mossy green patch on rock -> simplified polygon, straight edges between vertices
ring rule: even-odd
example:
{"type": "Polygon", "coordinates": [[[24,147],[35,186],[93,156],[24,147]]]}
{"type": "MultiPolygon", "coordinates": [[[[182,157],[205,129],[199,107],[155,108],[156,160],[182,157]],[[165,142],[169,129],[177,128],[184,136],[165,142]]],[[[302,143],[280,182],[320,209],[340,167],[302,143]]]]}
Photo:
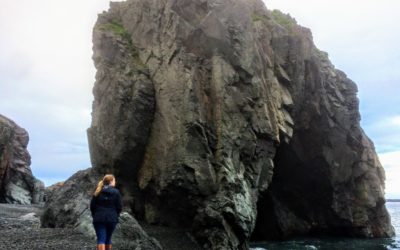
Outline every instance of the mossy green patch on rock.
{"type": "Polygon", "coordinates": [[[295,19],[292,18],[289,14],[285,14],[278,10],[273,10],[272,13],[273,19],[279,24],[285,28],[290,31],[297,23],[295,19]]]}
{"type": "Polygon", "coordinates": [[[136,65],[138,70],[143,72],[147,72],[147,67],[142,61],[140,58],[138,48],[133,45],[132,43],[131,34],[126,31],[126,30],[120,21],[114,19],[106,23],[100,24],[97,27],[98,30],[105,31],[109,31],[118,36],[122,38],[122,41],[130,52],[131,53],[134,65],[136,65]]]}
{"type": "Polygon", "coordinates": [[[257,22],[259,21],[263,22],[267,21],[267,17],[255,14],[254,12],[251,16],[253,22],[257,22]]]}
{"type": "Polygon", "coordinates": [[[130,39],[130,35],[125,29],[121,23],[115,20],[113,20],[108,23],[102,24],[101,23],[98,27],[99,30],[106,31],[110,31],[117,35],[121,36],[123,38],[130,39]]]}

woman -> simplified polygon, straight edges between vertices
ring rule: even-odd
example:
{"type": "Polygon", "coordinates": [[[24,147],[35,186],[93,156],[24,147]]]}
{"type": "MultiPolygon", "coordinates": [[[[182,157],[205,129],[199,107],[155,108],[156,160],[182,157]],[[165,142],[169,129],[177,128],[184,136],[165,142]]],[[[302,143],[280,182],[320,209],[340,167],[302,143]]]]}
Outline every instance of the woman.
{"type": "Polygon", "coordinates": [[[93,219],[93,223],[97,238],[97,250],[112,250],[112,244],[111,240],[112,234],[118,222],[118,217],[121,212],[122,208],[121,196],[119,191],[115,187],[115,178],[112,174],[108,174],[99,182],[91,200],[90,208],[93,219]]]}

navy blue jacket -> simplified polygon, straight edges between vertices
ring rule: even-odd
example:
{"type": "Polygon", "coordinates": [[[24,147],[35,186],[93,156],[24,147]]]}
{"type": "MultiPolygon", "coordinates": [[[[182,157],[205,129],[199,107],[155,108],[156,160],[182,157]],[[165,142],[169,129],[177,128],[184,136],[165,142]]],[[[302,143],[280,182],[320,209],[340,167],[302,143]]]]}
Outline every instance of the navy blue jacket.
{"type": "Polygon", "coordinates": [[[91,200],[90,207],[91,213],[93,218],[93,222],[113,222],[117,223],[120,214],[122,210],[122,204],[120,192],[116,188],[109,186],[105,186],[102,190],[97,196],[93,196],[91,200]]]}

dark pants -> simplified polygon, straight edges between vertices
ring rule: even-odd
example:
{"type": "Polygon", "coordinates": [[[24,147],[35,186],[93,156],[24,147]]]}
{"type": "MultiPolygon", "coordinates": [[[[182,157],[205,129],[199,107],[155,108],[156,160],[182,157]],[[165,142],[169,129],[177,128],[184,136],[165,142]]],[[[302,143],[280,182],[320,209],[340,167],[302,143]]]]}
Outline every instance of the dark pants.
{"type": "Polygon", "coordinates": [[[112,234],[117,224],[116,222],[103,222],[105,223],[99,222],[94,222],[93,224],[96,232],[97,240],[97,244],[112,244],[111,238],[112,236],[112,234]]]}

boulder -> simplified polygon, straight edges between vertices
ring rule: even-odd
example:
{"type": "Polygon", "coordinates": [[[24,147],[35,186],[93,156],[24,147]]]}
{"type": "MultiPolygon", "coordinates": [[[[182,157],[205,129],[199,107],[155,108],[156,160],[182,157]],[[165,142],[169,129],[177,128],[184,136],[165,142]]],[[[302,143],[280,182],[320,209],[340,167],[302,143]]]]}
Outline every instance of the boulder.
{"type": "MultiPolygon", "coordinates": [[[[98,182],[103,177],[90,168],[79,171],[61,184],[57,184],[52,187],[51,195],[48,195],[46,202],[44,211],[41,217],[41,223],[42,227],[72,228],[95,240],[96,237],[92,222],[92,217],[90,211],[90,200],[98,182]]],[[[120,221],[113,236],[113,243],[117,249],[135,249],[152,250],[162,249],[157,240],[147,235],[136,220],[127,211],[120,214],[120,221]]]]}
{"type": "Polygon", "coordinates": [[[84,214],[85,211],[89,210],[90,200],[98,182],[102,177],[90,168],[79,171],[73,175],[61,185],[55,185],[53,190],[47,198],[44,211],[41,217],[41,222],[43,227],[73,227],[80,220],[80,216],[84,214]]]}
{"type": "Polygon", "coordinates": [[[61,187],[63,186],[64,182],[58,182],[56,183],[55,183],[45,188],[44,196],[44,200],[45,202],[50,199],[50,198],[53,194],[56,191],[61,187]]]}
{"type": "Polygon", "coordinates": [[[44,190],[44,183],[34,177],[30,168],[31,160],[27,147],[29,140],[29,136],[27,131],[19,126],[14,122],[4,116],[0,115],[0,202],[6,203],[25,204],[38,204],[43,202],[44,190]]]}
{"type": "MultiPolygon", "coordinates": [[[[159,250],[163,249],[160,244],[155,238],[151,237],[143,230],[141,226],[133,216],[126,212],[122,212],[119,218],[119,222],[113,234],[112,238],[113,244],[116,249],[131,249],[154,250],[159,250]]],[[[73,226],[76,230],[93,239],[96,239],[96,237],[92,222],[92,218],[89,210],[86,210],[79,218],[78,222],[73,226]]]]}

